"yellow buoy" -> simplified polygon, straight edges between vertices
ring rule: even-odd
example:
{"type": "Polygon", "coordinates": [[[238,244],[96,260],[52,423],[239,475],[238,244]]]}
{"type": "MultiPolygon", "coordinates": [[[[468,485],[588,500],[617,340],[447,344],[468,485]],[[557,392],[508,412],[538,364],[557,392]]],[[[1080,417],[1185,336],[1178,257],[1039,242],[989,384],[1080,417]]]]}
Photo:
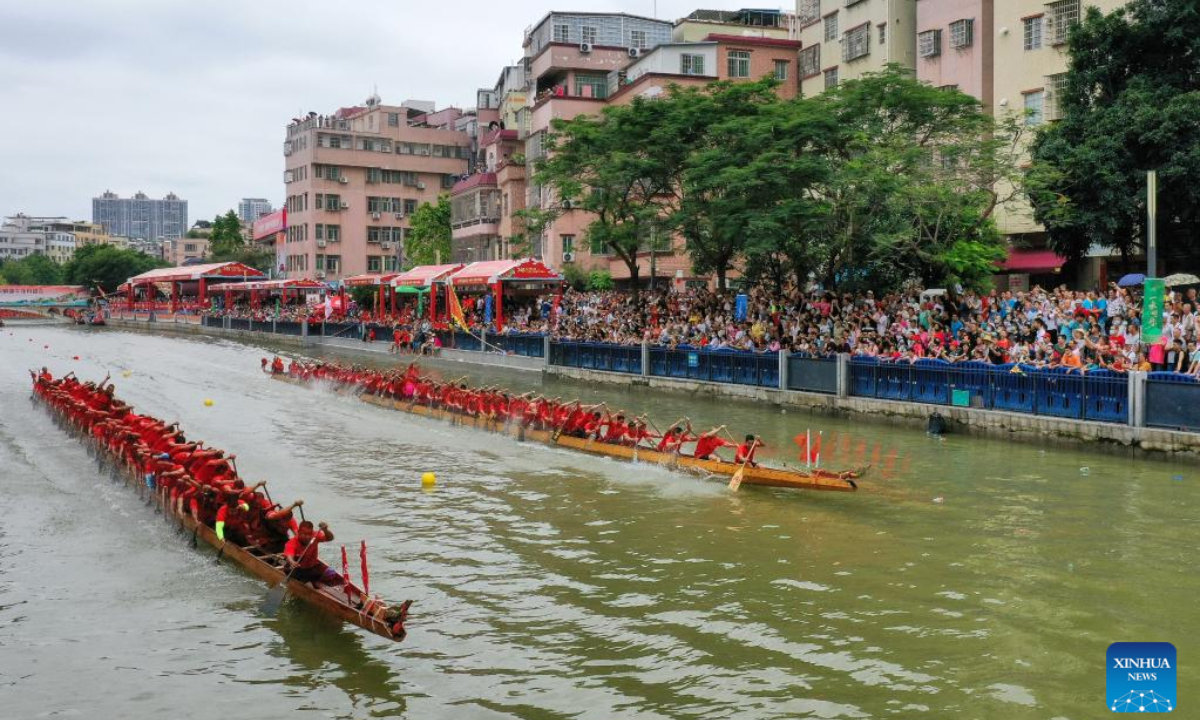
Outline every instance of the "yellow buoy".
{"type": "Polygon", "coordinates": [[[123,377],[127,378],[131,376],[133,372],[129,371],[125,371],[122,373],[123,377]]]}
{"type": "Polygon", "coordinates": [[[209,407],[213,406],[214,402],[212,399],[205,399],[203,404],[207,407],[209,407]]]}
{"type": "Polygon", "coordinates": [[[436,477],[435,473],[431,472],[425,472],[422,476],[422,485],[425,487],[433,487],[436,483],[436,477]]]}

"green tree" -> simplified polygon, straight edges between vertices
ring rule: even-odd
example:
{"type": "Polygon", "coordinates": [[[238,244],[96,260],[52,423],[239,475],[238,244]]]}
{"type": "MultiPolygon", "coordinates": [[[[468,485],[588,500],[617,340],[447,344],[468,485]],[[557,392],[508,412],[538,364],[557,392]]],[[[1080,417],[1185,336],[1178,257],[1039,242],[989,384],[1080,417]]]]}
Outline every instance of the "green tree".
{"type": "Polygon", "coordinates": [[[1030,193],[1036,219],[1046,225],[1051,247],[1068,258],[1081,257],[1094,242],[1115,249],[1127,256],[1145,248],[1145,171],[1156,169],[1160,178],[1158,235],[1162,247],[1181,254],[1196,251],[1200,221],[1200,14],[1194,1],[1132,0],[1107,16],[1092,7],[1069,34],[1070,59],[1065,90],[1056,97],[1062,119],[1040,132],[1033,146],[1034,170],[1048,170],[1032,177],[1030,193]]]}
{"type": "Polygon", "coordinates": [[[831,164],[827,180],[815,186],[812,201],[824,204],[824,220],[810,238],[816,248],[806,248],[811,270],[828,285],[850,288],[892,289],[914,279],[929,284],[960,282],[968,286],[985,286],[1005,248],[992,220],[996,208],[1014,198],[1018,175],[1019,123],[998,124],[983,112],[977,100],[957,91],[945,91],[920,83],[909,72],[895,67],[848,82],[810,102],[826,105],[837,127],[827,151],[831,164]]]}
{"type": "Polygon", "coordinates": [[[0,265],[0,283],[19,285],[51,285],[63,283],[63,269],[43,254],[34,254],[15,261],[7,261],[0,265]]]}
{"type": "Polygon", "coordinates": [[[626,265],[630,276],[634,303],[639,303],[639,254],[656,231],[678,208],[681,190],[679,181],[686,158],[696,144],[697,122],[687,122],[686,112],[696,109],[694,105],[636,97],[630,105],[606,107],[599,116],[580,116],[571,120],[556,119],[546,143],[546,156],[537,165],[535,182],[551,189],[554,199],[550,206],[526,213],[531,235],[540,235],[545,226],[562,213],[577,209],[590,213],[593,218],[586,231],[586,241],[603,247],[626,265]]]}
{"type": "Polygon", "coordinates": [[[405,263],[408,268],[420,265],[435,264],[440,257],[442,262],[449,262],[451,255],[451,207],[448,195],[442,194],[436,204],[422,203],[409,218],[410,226],[405,242],[405,263]]]}
{"type": "Polygon", "coordinates": [[[234,210],[229,210],[226,214],[217,216],[213,221],[209,239],[210,243],[209,250],[210,257],[217,261],[224,261],[233,255],[247,249],[247,244],[242,232],[240,220],[234,210]]]}
{"type": "Polygon", "coordinates": [[[716,274],[719,288],[726,287],[726,273],[742,260],[754,275],[773,277],[778,285],[788,273],[788,266],[804,255],[805,244],[797,241],[807,235],[814,215],[821,215],[823,203],[813,197],[814,183],[828,175],[828,161],[823,152],[833,127],[830,113],[819,114],[824,106],[810,102],[783,102],[774,93],[774,82],[713,86],[706,95],[677,95],[671,101],[696,105],[696,110],[678,115],[692,118],[704,128],[687,158],[682,176],[682,201],[672,220],[685,239],[695,272],[716,274]]]}
{"type": "Polygon", "coordinates": [[[587,274],[587,289],[593,291],[605,291],[612,290],[614,286],[614,281],[610,272],[602,270],[594,270],[587,274]]]}
{"type": "Polygon", "coordinates": [[[134,250],[119,248],[108,245],[91,245],[77,249],[72,260],[63,267],[64,279],[70,284],[81,285],[91,289],[99,287],[106,293],[115,292],[118,286],[129,278],[152,269],[169,266],[166,262],[134,250]]]}

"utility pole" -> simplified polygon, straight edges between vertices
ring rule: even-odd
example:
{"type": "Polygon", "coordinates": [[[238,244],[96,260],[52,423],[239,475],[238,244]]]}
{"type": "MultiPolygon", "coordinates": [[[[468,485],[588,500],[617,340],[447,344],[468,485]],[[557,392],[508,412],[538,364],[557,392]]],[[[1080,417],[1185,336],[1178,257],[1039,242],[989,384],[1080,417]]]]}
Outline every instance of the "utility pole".
{"type": "Polygon", "coordinates": [[[1156,235],[1157,199],[1157,175],[1155,170],[1149,170],[1147,176],[1147,277],[1156,277],[1157,258],[1156,235]]]}

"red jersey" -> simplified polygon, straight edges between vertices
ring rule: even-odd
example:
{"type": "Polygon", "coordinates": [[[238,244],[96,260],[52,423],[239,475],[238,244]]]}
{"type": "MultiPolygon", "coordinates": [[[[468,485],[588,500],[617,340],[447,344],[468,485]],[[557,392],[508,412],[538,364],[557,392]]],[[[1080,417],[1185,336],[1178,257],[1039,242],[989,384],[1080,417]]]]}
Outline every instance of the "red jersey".
{"type": "Polygon", "coordinates": [[[286,543],[284,551],[285,556],[297,561],[298,566],[303,569],[311,568],[320,564],[319,553],[319,543],[325,541],[326,537],[323,531],[319,530],[313,535],[311,543],[306,548],[297,537],[292,537],[286,543]],[[299,557],[302,550],[303,556],[299,557]]]}

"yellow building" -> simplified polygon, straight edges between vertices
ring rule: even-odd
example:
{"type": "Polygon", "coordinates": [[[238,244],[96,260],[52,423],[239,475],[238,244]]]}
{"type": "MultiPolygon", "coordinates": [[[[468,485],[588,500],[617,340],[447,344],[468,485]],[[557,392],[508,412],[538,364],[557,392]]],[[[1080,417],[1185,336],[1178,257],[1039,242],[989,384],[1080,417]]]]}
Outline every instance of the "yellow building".
{"type": "Polygon", "coordinates": [[[73,233],[76,239],[77,247],[83,247],[93,245],[106,245],[111,243],[113,239],[102,224],[83,221],[76,221],[73,225],[73,233]]]}
{"type": "Polygon", "coordinates": [[[797,0],[797,20],[801,44],[799,68],[802,95],[812,96],[847,80],[858,78],[867,73],[881,71],[887,64],[894,63],[907,68],[915,68],[917,1],[913,0],[797,0]]]}
{"type": "MultiPolygon", "coordinates": [[[[1086,7],[1093,6],[1107,13],[1125,4],[1124,0],[1057,0],[1049,3],[1042,0],[1006,0],[994,4],[994,73],[992,107],[998,118],[1014,117],[1027,126],[1026,148],[1039,128],[1060,119],[1058,97],[1064,86],[1068,64],[1067,41],[1070,26],[1080,20],[1086,7]]],[[[1012,202],[997,210],[996,219],[1001,232],[1012,239],[1036,243],[1044,239],[1045,228],[1034,221],[1031,207],[1025,202],[1012,202]]]]}

